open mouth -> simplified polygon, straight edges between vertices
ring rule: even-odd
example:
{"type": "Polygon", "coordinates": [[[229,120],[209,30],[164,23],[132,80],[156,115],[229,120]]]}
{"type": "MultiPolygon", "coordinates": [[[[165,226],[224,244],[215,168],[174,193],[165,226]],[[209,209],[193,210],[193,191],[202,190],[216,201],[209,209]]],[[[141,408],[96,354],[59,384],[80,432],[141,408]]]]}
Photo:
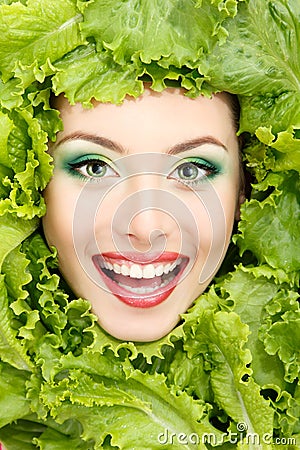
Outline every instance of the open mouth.
{"type": "Polygon", "coordinates": [[[118,299],[131,306],[140,307],[144,308],[154,306],[164,301],[171,293],[179,282],[182,274],[189,261],[189,258],[173,252],[164,252],[159,258],[155,258],[142,261],[141,258],[128,258],[116,253],[107,253],[93,256],[93,262],[108,288],[118,299]]]}

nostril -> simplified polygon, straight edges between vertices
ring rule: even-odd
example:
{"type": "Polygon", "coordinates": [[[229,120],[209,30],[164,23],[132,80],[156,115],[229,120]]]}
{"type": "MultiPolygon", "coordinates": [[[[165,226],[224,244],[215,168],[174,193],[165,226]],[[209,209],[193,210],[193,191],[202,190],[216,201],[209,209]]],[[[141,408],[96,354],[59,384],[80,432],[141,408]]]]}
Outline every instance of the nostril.
{"type": "Polygon", "coordinates": [[[150,242],[153,243],[155,241],[164,239],[162,240],[166,241],[167,240],[167,236],[165,231],[160,229],[154,229],[150,234],[150,242]]]}
{"type": "Polygon", "coordinates": [[[148,233],[142,234],[128,233],[128,238],[131,249],[135,251],[150,252],[154,251],[160,253],[160,254],[164,252],[167,246],[167,237],[165,232],[159,229],[155,229],[148,233]]]}

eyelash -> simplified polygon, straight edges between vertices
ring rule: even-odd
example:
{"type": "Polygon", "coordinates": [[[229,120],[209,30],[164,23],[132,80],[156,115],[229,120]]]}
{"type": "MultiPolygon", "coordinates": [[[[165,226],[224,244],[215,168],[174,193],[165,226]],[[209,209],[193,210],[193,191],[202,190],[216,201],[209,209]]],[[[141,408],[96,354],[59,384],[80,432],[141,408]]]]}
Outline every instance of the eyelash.
{"type": "MultiPolygon", "coordinates": [[[[78,176],[77,177],[82,180],[86,180],[89,179],[94,182],[102,180],[103,176],[98,176],[92,175],[87,173],[88,167],[93,165],[98,165],[106,170],[110,170],[114,173],[109,176],[118,176],[114,169],[112,169],[110,165],[102,159],[92,158],[88,157],[81,158],[77,161],[69,163],[67,163],[68,169],[72,175],[78,176]],[[79,170],[85,168],[86,173],[84,174],[79,170]]],[[[104,175],[107,173],[105,171],[104,175]]]]}
{"type": "Polygon", "coordinates": [[[212,179],[220,173],[220,169],[213,164],[205,160],[198,158],[192,158],[186,160],[177,166],[173,173],[181,168],[190,166],[191,167],[197,167],[198,171],[197,179],[191,180],[186,180],[182,178],[169,175],[169,179],[174,179],[180,183],[189,186],[189,187],[196,186],[208,179],[212,179]],[[210,172],[208,174],[204,174],[199,178],[199,170],[206,172],[210,172]]]}
{"type": "MultiPolygon", "coordinates": [[[[208,179],[212,179],[221,172],[214,164],[200,158],[189,158],[180,163],[171,173],[168,178],[190,187],[198,185],[208,179]],[[187,168],[188,167],[197,168],[198,173],[196,178],[190,180],[181,178],[179,175],[175,176],[173,174],[181,169],[187,168]],[[210,172],[207,174],[202,174],[199,179],[200,171],[205,172],[210,172]]],[[[67,163],[68,171],[73,175],[84,181],[88,179],[94,182],[100,182],[104,177],[109,169],[112,173],[108,176],[118,176],[117,172],[111,167],[109,163],[102,159],[94,158],[87,156],[81,158],[77,161],[67,163]],[[106,169],[103,176],[98,176],[92,175],[87,172],[89,166],[94,164],[106,169]],[[86,173],[81,173],[84,167],[86,173]]]]}

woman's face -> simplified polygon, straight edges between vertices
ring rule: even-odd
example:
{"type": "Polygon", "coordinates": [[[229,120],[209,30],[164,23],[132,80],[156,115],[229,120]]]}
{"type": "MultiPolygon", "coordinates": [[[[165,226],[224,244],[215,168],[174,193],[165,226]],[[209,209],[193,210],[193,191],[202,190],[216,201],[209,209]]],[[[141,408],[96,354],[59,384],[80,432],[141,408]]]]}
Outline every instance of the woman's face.
{"type": "Polygon", "coordinates": [[[47,241],[58,249],[60,270],[75,294],[89,300],[101,326],[114,337],[124,340],[151,341],[166,335],[176,324],[180,317],[209,284],[224,258],[230,239],[235,215],[239,206],[240,176],[237,138],[227,94],[219,94],[210,99],[203,97],[192,99],[185,97],[180,89],[168,89],[158,94],[147,89],[139,99],[126,99],[122,105],[95,103],[93,109],[83,109],[80,105],[70,106],[63,97],[58,98],[57,105],[65,128],[58,134],[57,143],[50,148],[55,164],[54,175],[44,194],[48,212],[42,221],[47,241]]]}

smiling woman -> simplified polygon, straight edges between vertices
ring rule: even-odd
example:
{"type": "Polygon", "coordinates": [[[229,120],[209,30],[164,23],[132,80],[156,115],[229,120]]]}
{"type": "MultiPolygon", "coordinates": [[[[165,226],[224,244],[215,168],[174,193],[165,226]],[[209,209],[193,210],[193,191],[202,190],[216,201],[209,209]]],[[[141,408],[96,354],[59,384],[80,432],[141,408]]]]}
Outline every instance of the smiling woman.
{"type": "Polygon", "coordinates": [[[290,450],[299,448],[300,372],[299,355],[300,215],[300,180],[299,0],[0,0],[0,440],[6,450],[169,450],[222,448],[248,448],[271,450],[272,443],[288,443],[290,450]],[[242,162],[254,182],[245,202],[242,162]]]}
{"type": "Polygon", "coordinates": [[[61,96],[56,102],[64,127],[50,151],[54,159],[54,175],[44,194],[48,212],[42,221],[47,242],[58,249],[60,271],[76,294],[90,300],[101,325],[110,334],[122,340],[149,341],[161,338],[175,326],[180,317],[209,284],[223,260],[230,240],[234,219],[238,212],[242,196],[240,181],[239,148],[229,95],[219,94],[210,99],[201,96],[196,99],[189,99],[180,88],[170,88],[159,94],[147,88],[142,96],[135,100],[127,99],[119,106],[94,102],[92,109],[84,110],[80,105],[72,106],[61,96]]]}

